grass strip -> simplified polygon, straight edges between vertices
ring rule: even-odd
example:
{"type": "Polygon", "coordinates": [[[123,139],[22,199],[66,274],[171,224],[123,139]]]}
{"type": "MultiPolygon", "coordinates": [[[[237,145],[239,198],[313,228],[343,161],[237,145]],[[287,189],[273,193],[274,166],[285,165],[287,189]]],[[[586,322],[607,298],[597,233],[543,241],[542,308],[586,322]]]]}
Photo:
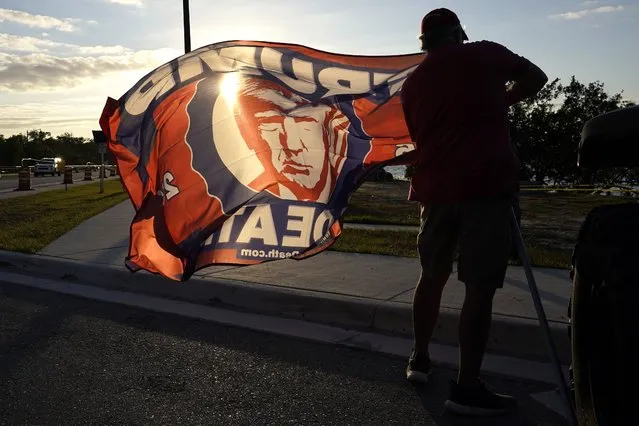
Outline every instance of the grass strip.
{"type": "MultiPolygon", "coordinates": [[[[40,193],[31,196],[0,200],[0,249],[28,253],[36,253],[84,221],[127,199],[119,180],[106,181],[104,194],[98,194],[98,183],[74,187],[70,186],[69,191],[59,190],[40,193]]],[[[541,197],[534,203],[521,201],[525,219],[531,214],[544,223],[543,230],[530,226],[526,240],[527,249],[533,265],[538,267],[569,268],[571,252],[569,243],[557,244],[558,237],[549,231],[548,222],[555,218],[559,221],[569,213],[583,215],[596,203],[600,203],[602,197],[591,199],[566,197],[562,199],[541,197]]],[[[416,204],[406,200],[406,188],[401,184],[389,185],[376,184],[363,187],[363,192],[354,194],[347,218],[351,222],[408,225],[418,225],[416,204]]],[[[406,257],[417,257],[415,232],[346,229],[331,250],[338,251],[406,257]]]]}
{"type": "Polygon", "coordinates": [[[84,221],[129,198],[119,180],[104,181],[104,193],[99,194],[99,183],[79,186],[69,186],[68,191],[63,190],[48,191],[29,196],[0,200],[0,249],[33,254],[39,251],[84,221]]]}
{"type": "MultiPolygon", "coordinates": [[[[417,233],[413,232],[399,231],[345,229],[340,237],[330,250],[341,252],[349,252],[414,258],[418,257],[416,243],[417,233]]],[[[571,251],[559,249],[533,243],[526,241],[526,250],[533,266],[538,267],[566,269],[570,267],[571,251]]],[[[520,265],[520,262],[512,261],[511,265],[520,265]]]]}

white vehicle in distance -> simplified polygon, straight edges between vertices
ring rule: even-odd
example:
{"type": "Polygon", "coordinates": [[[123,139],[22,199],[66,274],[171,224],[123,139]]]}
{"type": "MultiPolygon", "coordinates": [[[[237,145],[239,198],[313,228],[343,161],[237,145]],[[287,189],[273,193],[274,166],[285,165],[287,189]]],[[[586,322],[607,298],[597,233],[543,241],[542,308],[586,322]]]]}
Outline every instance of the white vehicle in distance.
{"type": "Polygon", "coordinates": [[[59,177],[61,174],[61,167],[64,168],[61,158],[43,158],[34,166],[34,176],[36,177],[41,175],[43,176],[49,174],[52,176],[58,175],[59,177]]]}

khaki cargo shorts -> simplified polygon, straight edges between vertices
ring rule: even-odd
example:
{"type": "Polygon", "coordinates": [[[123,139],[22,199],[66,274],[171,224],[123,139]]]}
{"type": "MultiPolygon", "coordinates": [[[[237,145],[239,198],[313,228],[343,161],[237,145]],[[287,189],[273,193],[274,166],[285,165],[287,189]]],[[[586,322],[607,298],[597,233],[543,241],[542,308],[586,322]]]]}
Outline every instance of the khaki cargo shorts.
{"type": "Polygon", "coordinates": [[[431,278],[446,277],[451,274],[456,252],[459,248],[458,279],[466,284],[481,286],[490,291],[503,287],[507,267],[512,245],[512,215],[513,197],[496,197],[452,204],[440,204],[420,205],[421,226],[417,239],[419,255],[424,275],[431,278]]]}

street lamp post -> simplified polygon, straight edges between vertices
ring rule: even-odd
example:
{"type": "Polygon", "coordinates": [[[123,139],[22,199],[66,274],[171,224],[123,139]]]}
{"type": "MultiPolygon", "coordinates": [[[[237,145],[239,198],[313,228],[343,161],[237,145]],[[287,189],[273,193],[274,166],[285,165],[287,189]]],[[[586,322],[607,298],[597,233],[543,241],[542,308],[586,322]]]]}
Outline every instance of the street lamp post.
{"type": "Polygon", "coordinates": [[[183,5],[184,27],[184,33],[185,53],[189,53],[191,50],[190,22],[189,4],[189,0],[183,0],[183,5]]]}

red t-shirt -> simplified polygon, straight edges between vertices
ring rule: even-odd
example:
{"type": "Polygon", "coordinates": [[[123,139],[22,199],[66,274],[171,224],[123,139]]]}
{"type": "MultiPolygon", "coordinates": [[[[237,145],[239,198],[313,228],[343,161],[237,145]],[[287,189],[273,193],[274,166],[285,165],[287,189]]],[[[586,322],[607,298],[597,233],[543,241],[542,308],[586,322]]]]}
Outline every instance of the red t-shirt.
{"type": "Polygon", "coordinates": [[[423,62],[409,77],[403,86],[401,96],[408,129],[416,147],[415,171],[411,180],[409,199],[425,203],[452,203],[513,193],[517,191],[519,176],[519,163],[511,146],[507,113],[506,84],[522,72],[527,65],[526,59],[513,53],[498,43],[483,41],[471,43],[446,45],[429,52],[423,62]]]}

